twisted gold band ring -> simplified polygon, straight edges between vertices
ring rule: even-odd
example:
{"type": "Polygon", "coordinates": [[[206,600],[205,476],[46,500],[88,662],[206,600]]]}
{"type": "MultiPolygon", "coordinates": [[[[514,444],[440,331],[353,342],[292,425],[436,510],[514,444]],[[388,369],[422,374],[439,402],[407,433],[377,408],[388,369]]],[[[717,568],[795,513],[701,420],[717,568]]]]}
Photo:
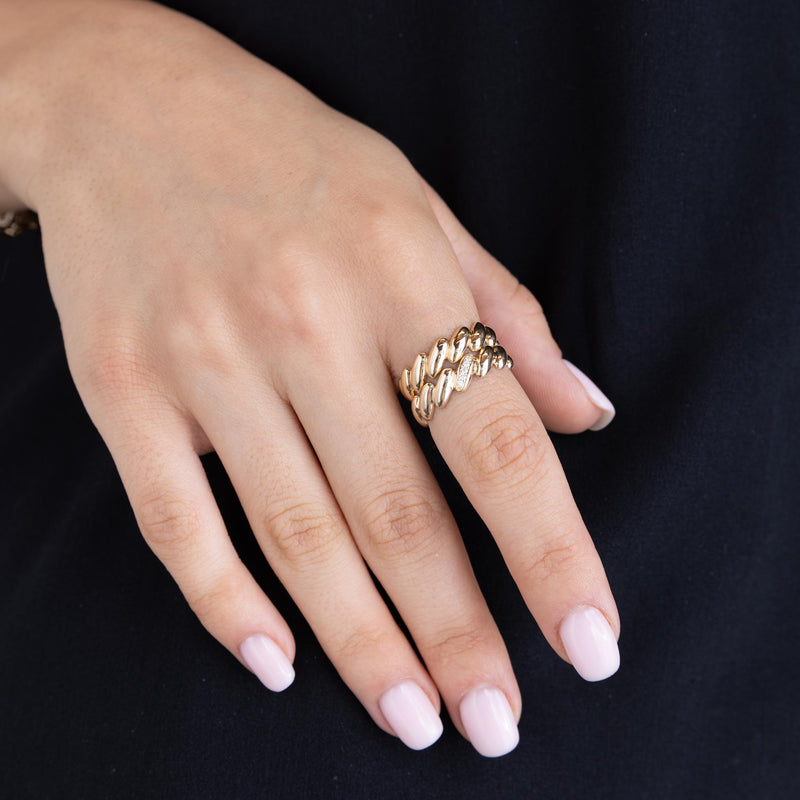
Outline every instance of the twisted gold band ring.
{"type": "Polygon", "coordinates": [[[495,332],[477,321],[471,328],[459,327],[449,339],[439,338],[428,353],[422,352],[417,355],[411,367],[404,369],[399,380],[400,391],[411,403],[413,417],[426,428],[437,407],[445,407],[454,391],[459,393],[466,390],[473,376],[484,377],[492,367],[500,369],[513,367],[513,360],[499,344],[495,332]]]}

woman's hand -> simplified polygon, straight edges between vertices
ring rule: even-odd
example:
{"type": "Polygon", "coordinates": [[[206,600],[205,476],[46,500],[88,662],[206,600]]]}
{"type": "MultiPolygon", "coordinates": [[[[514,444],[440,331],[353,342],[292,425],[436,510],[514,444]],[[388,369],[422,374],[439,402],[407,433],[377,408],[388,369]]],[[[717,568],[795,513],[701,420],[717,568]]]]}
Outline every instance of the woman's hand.
{"type": "Polygon", "coordinates": [[[614,411],[596,387],[562,360],[535,298],[470,237],[394,145],[375,132],[331,109],[290,79],[199,23],[148,3],[31,3],[27,34],[5,39],[6,66],[0,106],[14,100],[18,123],[0,139],[0,174],[6,195],[39,210],[48,275],[63,331],[70,368],[85,405],[112,453],[144,537],[175,579],[204,626],[271,689],[282,690],[292,681],[293,638],[285,622],[238,559],[208,485],[198,454],[216,450],[233,483],[263,552],[313,628],[336,668],[378,725],[416,749],[431,744],[440,734],[439,692],[459,730],[485,755],[500,755],[516,745],[521,699],[503,641],[479,590],[453,517],[398,404],[396,379],[419,351],[478,318],[492,326],[515,361],[514,372],[493,369],[433,417],[429,428],[443,456],[493,534],[526,601],[551,646],[589,681],[606,677],[617,668],[618,615],[604,572],[544,428],[572,432],[603,426],[614,411]],[[423,657],[421,663],[375,588],[367,564],[390,595],[423,657]]]}

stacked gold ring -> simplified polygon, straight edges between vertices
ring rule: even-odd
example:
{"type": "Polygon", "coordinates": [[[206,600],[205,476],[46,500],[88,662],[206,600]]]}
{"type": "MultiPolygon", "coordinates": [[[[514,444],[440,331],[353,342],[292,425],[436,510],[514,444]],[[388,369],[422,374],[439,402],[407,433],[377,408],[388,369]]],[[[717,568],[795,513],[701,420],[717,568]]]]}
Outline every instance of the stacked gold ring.
{"type": "Polygon", "coordinates": [[[459,393],[466,390],[473,376],[484,377],[493,366],[499,369],[513,367],[513,360],[498,343],[495,332],[477,321],[471,329],[463,326],[457,329],[449,339],[439,338],[428,353],[422,352],[417,355],[411,367],[404,369],[399,380],[400,392],[410,401],[414,418],[423,426],[427,426],[437,407],[445,407],[454,391],[459,393]]]}

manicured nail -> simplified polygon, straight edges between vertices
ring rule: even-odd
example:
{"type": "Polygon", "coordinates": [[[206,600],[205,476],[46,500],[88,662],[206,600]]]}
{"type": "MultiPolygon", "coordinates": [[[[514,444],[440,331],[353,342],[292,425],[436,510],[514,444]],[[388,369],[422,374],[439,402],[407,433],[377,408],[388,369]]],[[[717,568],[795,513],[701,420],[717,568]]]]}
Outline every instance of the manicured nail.
{"type": "Polygon", "coordinates": [[[588,681],[598,681],[610,677],[618,670],[620,663],[619,651],[615,635],[604,614],[594,607],[588,606],[581,606],[574,609],[562,622],[560,628],[560,636],[570,661],[580,676],[588,681]]]}
{"type": "Polygon", "coordinates": [[[420,750],[428,747],[438,740],[443,730],[443,724],[428,696],[415,682],[409,680],[395,685],[384,693],[379,700],[379,706],[384,716],[400,740],[411,749],[420,750]]]}
{"type": "Polygon", "coordinates": [[[502,756],[515,748],[519,741],[519,733],[511,707],[504,693],[496,687],[488,686],[480,686],[471,690],[462,700],[459,708],[462,723],[472,744],[481,755],[489,757],[502,756]]]}
{"type": "Polygon", "coordinates": [[[602,412],[596,423],[589,429],[593,431],[598,431],[604,428],[611,422],[615,415],[615,408],[611,402],[588,376],[587,376],[573,364],[565,359],[563,359],[564,363],[581,384],[592,403],[602,412]]]}
{"type": "Polygon", "coordinates": [[[280,647],[271,639],[265,635],[257,634],[249,637],[240,645],[240,652],[245,662],[264,685],[272,691],[279,692],[291,685],[296,675],[292,665],[280,647]]]}

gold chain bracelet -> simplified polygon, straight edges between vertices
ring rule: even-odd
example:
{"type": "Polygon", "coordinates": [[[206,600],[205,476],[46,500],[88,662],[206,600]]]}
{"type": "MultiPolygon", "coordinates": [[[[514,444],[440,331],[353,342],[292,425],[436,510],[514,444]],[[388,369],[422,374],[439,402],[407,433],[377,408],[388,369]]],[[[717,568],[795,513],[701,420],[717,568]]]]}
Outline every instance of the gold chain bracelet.
{"type": "Polygon", "coordinates": [[[28,231],[39,229],[38,217],[35,212],[28,210],[14,211],[0,212],[0,233],[10,237],[16,237],[28,231]]]}

